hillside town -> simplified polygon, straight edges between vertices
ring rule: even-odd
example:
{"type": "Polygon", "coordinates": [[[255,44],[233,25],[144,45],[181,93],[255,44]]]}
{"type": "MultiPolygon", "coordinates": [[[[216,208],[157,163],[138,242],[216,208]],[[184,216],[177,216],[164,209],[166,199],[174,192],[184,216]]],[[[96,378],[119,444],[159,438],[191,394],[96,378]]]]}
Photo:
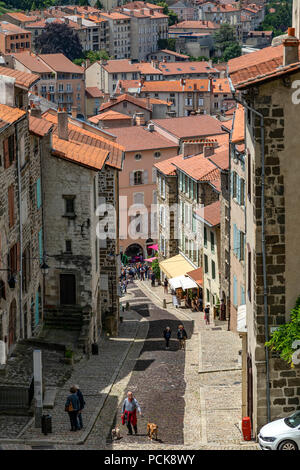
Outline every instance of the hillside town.
{"type": "Polygon", "coordinates": [[[300,0],[273,3],[262,0],[181,0],[155,3],[108,0],[62,5],[22,7],[22,1],[4,5],[0,20],[0,450],[56,450],[163,451],[232,450],[300,450],[300,229],[297,221],[300,169],[296,156],[299,150],[300,0]],[[287,11],[286,25],[281,8],[287,11]]]}

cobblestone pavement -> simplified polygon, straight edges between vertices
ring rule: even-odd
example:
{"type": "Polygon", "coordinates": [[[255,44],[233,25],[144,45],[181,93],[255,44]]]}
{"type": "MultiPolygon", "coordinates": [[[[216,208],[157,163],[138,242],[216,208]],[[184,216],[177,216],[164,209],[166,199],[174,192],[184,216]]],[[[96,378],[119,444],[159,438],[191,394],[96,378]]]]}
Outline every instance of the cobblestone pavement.
{"type": "Polygon", "coordinates": [[[54,410],[50,412],[53,417],[53,433],[41,439],[41,432],[30,426],[22,437],[31,441],[15,444],[7,442],[0,442],[2,449],[34,449],[38,448],[84,450],[161,450],[255,450],[259,447],[254,443],[242,443],[238,425],[241,419],[241,373],[238,362],[238,352],[241,347],[238,335],[227,331],[227,325],[222,323],[205,326],[202,314],[172,307],[170,295],[164,295],[162,287],[151,288],[149,282],[136,281],[121,300],[130,303],[130,313],[124,312],[124,322],[121,326],[120,338],[101,340],[99,355],[77,364],[71,378],[59,392],[54,410]],[[127,436],[127,428],[121,425],[122,440],[111,442],[111,428],[120,423],[121,406],[128,389],[133,391],[141,406],[143,414],[138,420],[138,436],[127,436]],[[68,418],[64,412],[64,403],[69,387],[72,382],[79,382],[87,403],[83,414],[85,430],[70,434],[68,418]],[[178,350],[176,335],[178,322],[185,324],[189,338],[185,351],[178,350]],[[148,419],[159,424],[159,440],[151,442],[145,434],[148,419]],[[168,323],[173,332],[170,350],[165,350],[161,332],[168,323]],[[165,297],[168,309],[162,309],[162,302],[165,297]],[[80,440],[84,441],[84,445],[73,445],[80,440]],[[222,369],[236,369],[228,371],[222,369]]]}

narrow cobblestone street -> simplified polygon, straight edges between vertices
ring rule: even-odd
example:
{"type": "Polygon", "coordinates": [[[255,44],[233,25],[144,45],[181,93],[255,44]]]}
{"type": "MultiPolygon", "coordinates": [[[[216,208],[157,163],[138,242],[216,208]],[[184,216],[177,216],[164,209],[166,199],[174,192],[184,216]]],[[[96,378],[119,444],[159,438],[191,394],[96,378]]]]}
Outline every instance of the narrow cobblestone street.
{"type": "Polygon", "coordinates": [[[53,420],[53,433],[44,437],[32,421],[25,429],[17,431],[17,421],[11,423],[13,432],[7,433],[5,440],[0,439],[1,449],[49,449],[98,450],[203,449],[258,449],[256,442],[243,443],[239,427],[241,416],[241,371],[237,361],[240,342],[238,335],[228,332],[226,323],[204,325],[203,314],[185,309],[175,309],[170,302],[170,295],[164,295],[161,285],[151,289],[149,281],[135,281],[129,288],[126,296],[121,299],[123,306],[128,301],[131,308],[122,314],[124,319],[120,326],[119,338],[100,339],[99,354],[74,365],[72,376],[57,393],[54,410],[50,410],[53,420]],[[64,403],[71,383],[79,383],[87,404],[83,414],[84,430],[70,434],[68,418],[64,410],[64,403]],[[142,417],[138,416],[138,435],[127,436],[127,428],[121,425],[121,406],[128,390],[132,390],[142,409],[142,417]],[[179,350],[176,334],[178,323],[183,323],[188,335],[185,351],[179,350]],[[159,428],[158,441],[150,441],[146,435],[147,421],[155,422],[159,428]],[[170,349],[166,350],[162,333],[165,326],[170,326],[172,331],[170,349]],[[120,427],[122,438],[118,441],[111,441],[111,430],[117,423],[120,427]],[[167,302],[167,309],[162,308],[163,297],[167,302]]]}

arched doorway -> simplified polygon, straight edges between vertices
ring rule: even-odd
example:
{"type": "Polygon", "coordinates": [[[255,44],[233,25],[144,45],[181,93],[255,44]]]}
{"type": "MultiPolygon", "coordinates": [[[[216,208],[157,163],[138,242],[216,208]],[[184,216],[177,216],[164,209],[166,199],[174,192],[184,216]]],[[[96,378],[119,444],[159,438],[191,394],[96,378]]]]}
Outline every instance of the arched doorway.
{"type": "Polygon", "coordinates": [[[146,241],[146,245],[147,255],[149,257],[154,256],[154,251],[151,247],[150,249],[149,246],[152,246],[154,243],[152,238],[148,238],[146,241]]]}
{"type": "Polygon", "coordinates": [[[12,344],[14,344],[16,337],[16,324],[17,306],[15,298],[11,303],[9,311],[9,315],[8,342],[8,347],[10,348],[12,344]]]}
{"type": "Polygon", "coordinates": [[[138,261],[140,256],[143,256],[144,252],[143,247],[140,245],[136,243],[137,244],[132,244],[127,247],[125,251],[125,254],[128,258],[129,262],[131,262],[138,261]]]}

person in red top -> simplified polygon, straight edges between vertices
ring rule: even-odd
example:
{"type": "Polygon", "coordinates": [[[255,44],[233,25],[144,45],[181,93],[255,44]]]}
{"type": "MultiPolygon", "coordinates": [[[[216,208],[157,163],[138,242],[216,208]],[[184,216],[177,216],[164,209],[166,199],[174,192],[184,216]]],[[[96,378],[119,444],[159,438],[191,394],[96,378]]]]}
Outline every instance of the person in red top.
{"type": "Polygon", "coordinates": [[[127,396],[123,403],[122,412],[122,425],[126,424],[128,429],[128,435],[132,435],[132,429],[131,425],[133,426],[135,433],[136,435],[137,433],[137,421],[136,410],[139,410],[138,411],[141,416],[141,409],[139,404],[135,398],[133,397],[133,393],[130,391],[128,391],[127,396]]]}

